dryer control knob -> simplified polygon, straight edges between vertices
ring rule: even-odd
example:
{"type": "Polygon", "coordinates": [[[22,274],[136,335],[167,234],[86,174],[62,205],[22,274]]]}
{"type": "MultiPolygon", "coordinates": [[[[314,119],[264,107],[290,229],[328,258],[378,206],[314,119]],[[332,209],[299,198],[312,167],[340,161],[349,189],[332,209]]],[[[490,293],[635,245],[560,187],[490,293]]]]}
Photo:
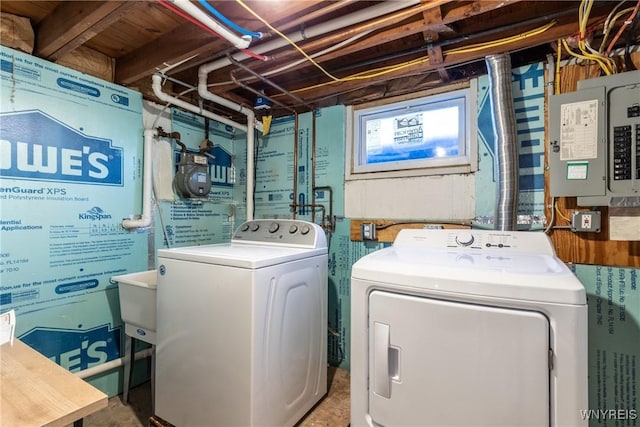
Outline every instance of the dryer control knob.
{"type": "Polygon", "coordinates": [[[301,228],[301,233],[304,235],[308,234],[310,230],[309,226],[305,225],[304,224],[301,228]]]}
{"type": "Polygon", "coordinates": [[[297,225],[294,224],[290,226],[289,231],[290,234],[294,234],[298,229],[297,225]]]}
{"type": "Polygon", "coordinates": [[[271,233],[275,233],[279,228],[279,224],[275,222],[274,222],[270,224],[269,231],[271,233]]]}
{"type": "Polygon", "coordinates": [[[247,231],[249,228],[249,224],[246,224],[246,223],[242,225],[240,229],[243,232],[247,231]]]}
{"type": "Polygon", "coordinates": [[[259,224],[255,223],[254,222],[251,226],[251,231],[255,232],[256,231],[259,229],[259,224]]]}
{"type": "Polygon", "coordinates": [[[463,246],[467,246],[471,245],[474,241],[474,236],[469,232],[461,232],[456,235],[456,236],[455,240],[458,245],[463,246]]]}

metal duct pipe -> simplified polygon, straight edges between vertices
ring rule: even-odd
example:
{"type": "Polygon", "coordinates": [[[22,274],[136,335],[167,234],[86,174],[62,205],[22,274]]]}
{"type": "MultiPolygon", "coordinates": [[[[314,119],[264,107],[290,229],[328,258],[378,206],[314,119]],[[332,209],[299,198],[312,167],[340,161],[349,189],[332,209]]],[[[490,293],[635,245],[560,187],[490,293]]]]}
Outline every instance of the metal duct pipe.
{"type": "Polygon", "coordinates": [[[496,198],[495,229],[503,231],[515,230],[517,226],[517,217],[519,186],[518,151],[516,122],[513,101],[511,83],[511,64],[509,54],[492,55],[485,58],[490,84],[490,98],[493,121],[493,128],[496,139],[495,147],[497,163],[496,168],[498,185],[496,198]]]}

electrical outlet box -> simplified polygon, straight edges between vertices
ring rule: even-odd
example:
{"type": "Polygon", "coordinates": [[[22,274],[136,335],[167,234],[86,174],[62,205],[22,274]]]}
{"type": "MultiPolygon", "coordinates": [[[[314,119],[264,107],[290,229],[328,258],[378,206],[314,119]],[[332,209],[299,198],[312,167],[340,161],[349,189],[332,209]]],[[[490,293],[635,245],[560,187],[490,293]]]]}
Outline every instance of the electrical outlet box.
{"type": "Polygon", "coordinates": [[[574,211],[572,217],[571,226],[571,230],[575,232],[600,232],[601,224],[601,213],[598,211],[574,211]]]}
{"type": "Polygon", "coordinates": [[[361,235],[363,240],[376,240],[376,225],[373,223],[362,223],[361,226],[361,235]]]}

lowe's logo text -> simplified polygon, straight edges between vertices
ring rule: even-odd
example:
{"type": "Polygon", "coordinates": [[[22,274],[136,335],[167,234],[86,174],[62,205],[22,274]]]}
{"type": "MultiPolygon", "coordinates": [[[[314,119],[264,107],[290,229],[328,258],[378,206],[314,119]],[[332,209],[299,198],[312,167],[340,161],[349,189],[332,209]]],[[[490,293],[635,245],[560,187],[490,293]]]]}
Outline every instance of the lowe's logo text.
{"type": "Polygon", "coordinates": [[[223,148],[219,146],[214,146],[210,153],[214,156],[213,164],[210,170],[212,184],[227,187],[232,187],[235,182],[235,173],[232,167],[232,155],[223,148]]]}
{"type": "Polygon", "coordinates": [[[123,148],[112,147],[110,140],[88,137],[39,111],[27,111],[15,113],[0,113],[2,124],[0,131],[0,176],[21,179],[123,186],[123,148]]]}
{"type": "Polygon", "coordinates": [[[97,221],[106,219],[110,219],[113,217],[109,214],[108,214],[99,207],[94,207],[85,213],[81,213],[77,216],[79,220],[86,220],[97,221]]]}
{"type": "Polygon", "coordinates": [[[20,337],[22,341],[71,372],[79,371],[116,359],[120,357],[120,327],[112,329],[107,324],[88,330],[77,330],[46,328],[35,328],[20,337]]]}

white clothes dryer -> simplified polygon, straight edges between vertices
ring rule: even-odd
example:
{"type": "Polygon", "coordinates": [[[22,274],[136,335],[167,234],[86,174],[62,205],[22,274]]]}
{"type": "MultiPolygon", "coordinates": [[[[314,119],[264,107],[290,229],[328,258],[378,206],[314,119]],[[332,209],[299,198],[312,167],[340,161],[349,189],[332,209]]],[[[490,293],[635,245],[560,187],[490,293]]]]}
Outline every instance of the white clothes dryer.
{"type": "Polygon", "coordinates": [[[353,265],[351,287],[351,426],[587,426],[580,412],[588,409],[587,376],[587,307],[584,287],[557,257],[547,236],[541,232],[426,230],[401,230],[393,245],[365,256],[353,265]]]}
{"type": "Polygon", "coordinates": [[[324,231],[317,225],[302,220],[251,220],[238,227],[230,243],[158,250],[157,337],[155,414],[175,426],[293,426],[327,391],[327,247],[324,231]]]}

